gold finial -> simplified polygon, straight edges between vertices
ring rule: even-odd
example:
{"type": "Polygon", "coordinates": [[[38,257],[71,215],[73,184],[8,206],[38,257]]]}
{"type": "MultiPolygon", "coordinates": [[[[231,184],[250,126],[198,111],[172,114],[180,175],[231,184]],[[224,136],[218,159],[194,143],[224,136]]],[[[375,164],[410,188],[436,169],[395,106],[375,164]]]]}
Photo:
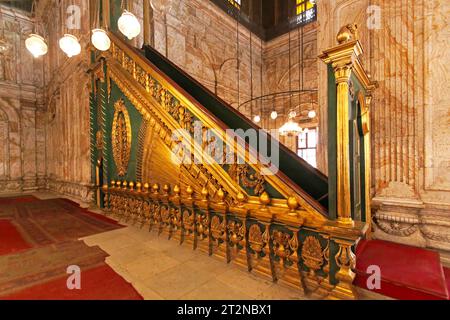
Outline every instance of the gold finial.
{"type": "Polygon", "coordinates": [[[204,201],[207,201],[209,196],[209,192],[207,188],[205,187],[207,186],[204,186],[201,191],[201,194],[204,201]]]}
{"type": "Polygon", "coordinates": [[[176,184],[173,189],[173,192],[177,195],[175,196],[179,196],[181,191],[180,186],[177,184],[176,184]]]}
{"type": "Polygon", "coordinates": [[[122,184],[123,188],[126,189],[128,184],[127,181],[124,181],[122,184]]]}
{"type": "Polygon", "coordinates": [[[271,202],[271,200],[267,192],[265,191],[260,195],[259,200],[259,202],[264,206],[262,207],[267,207],[271,202]]]}
{"type": "Polygon", "coordinates": [[[116,184],[117,188],[120,188],[122,184],[120,181],[116,181],[116,184]]]}
{"type": "Polygon", "coordinates": [[[358,32],[358,28],[357,24],[350,24],[343,26],[339,31],[337,35],[337,40],[339,44],[341,44],[354,40],[359,40],[358,32]]]}
{"type": "Polygon", "coordinates": [[[187,194],[188,194],[188,198],[191,199],[192,197],[193,192],[194,192],[193,188],[189,185],[186,190],[187,194]]]}
{"type": "Polygon", "coordinates": [[[156,182],[152,187],[153,192],[154,194],[158,194],[160,188],[158,184],[156,182]]]}
{"type": "Polygon", "coordinates": [[[134,182],[130,182],[129,185],[130,190],[133,190],[134,188],[134,182]]]}
{"type": "Polygon", "coordinates": [[[116,184],[116,183],[113,179],[111,182],[111,187],[114,188],[116,184]]]}
{"type": "Polygon", "coordinates": [[[239,205],[242,205],[246,199],[245,195],[240,191],[239,191],[237,195],[237,198],[239,205]]]}
{"type": "Polygon", "coordinates": [[[290,196],[287,200],[287,204],[290,210],[288,214],[288,215],[293,216],[297,216],[297,212],[295,211],[299,206],[299,204],[297,200],[294,196],[290,196]]]}
{"type": "Polygon", "coordinates": [[[225,195],[225,194],[222,188],[220,188],[217,192],[216,194],[218,199],[219,199],[219,203],[224,203],[225,195]]]}
{"type": "Polygon", "coordinates": [[[149,183],[144,183],[144,192],[148,192],[149,190],[149,186],[150,188],[149,183]]]}
{"type": "Polygon", "coordinates": [[[169,195],[170,188],[168,184],[164,184],[163,189],[165,195],[169,195]]]}
{"type": "Polygon", "coordinates": [[[141,192],[142,190],[142,186],[141,182],[137,182],[136,185],[137,192],[141,192]]]}
{"type": "Polygon", "coordinates": [[[103,190],[108,190],[108,188],[109,188],[107,184],[104,184],[102,187],[103,190]]]}

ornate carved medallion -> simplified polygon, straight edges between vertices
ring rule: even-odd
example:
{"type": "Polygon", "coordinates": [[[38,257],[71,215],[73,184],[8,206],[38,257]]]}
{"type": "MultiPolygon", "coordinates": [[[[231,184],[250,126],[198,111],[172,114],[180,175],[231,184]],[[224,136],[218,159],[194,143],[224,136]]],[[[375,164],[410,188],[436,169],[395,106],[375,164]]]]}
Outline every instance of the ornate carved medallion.
{"type": "Polygon", "coordinates": [[[112,141],[113,155],[115,163],[117,168],[117,172],[118,176],[123,176],[127,173],[128,163],[130,158],[132,137],[130,121],[129,115],[123,100],[122,99],[117,101],[114,105],[115,110],[113,122],[112,133],[112,141]]]}

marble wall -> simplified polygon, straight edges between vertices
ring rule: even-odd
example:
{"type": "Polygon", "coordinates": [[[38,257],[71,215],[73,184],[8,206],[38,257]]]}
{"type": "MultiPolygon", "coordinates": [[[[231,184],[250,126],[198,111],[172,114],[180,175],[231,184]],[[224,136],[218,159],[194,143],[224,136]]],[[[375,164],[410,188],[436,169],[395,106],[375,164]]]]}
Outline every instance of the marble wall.
{"type": "Polygon", "coordinates": [[[43,120],[45,113],[42,91],[43,67],[43,59],[33,59],[26,49],[24,43],[26,36],[34,28],[29,16],[20,11],[11,9],[0,4],[0,42],[6,43],[6,50],[0,53],[0,193],[12,193],[35,190],[45,185],[45,126],[43,120]]]}
{"type": "Polygon", "coordinates": [[[91,201],[93,194],[93,186],[91,180],[90,155],[89,114],[89,76],[87,72],[90,62],[89,48],[90,38],[89,1],[66,0],[60,1],[46,0],[39,3],[38,13],[42,17],[46,32],[46,36],[49,46],[49,51],[45,58],[45,101],[47,109],[46,118],[46,163],[47,189],[72,196],[83,200],[87,202],[91,201]],[[64,33],[71,33],[79,38],[82,50],[80,55],[70,58],[59,48],[58,42],[64,33]],[[66,10],[72,4],[78,5],[80,9],[80,29],[67,30],[65,20],[70,17],[66,10]]]}
{"type": "MultiPolygon", "coordinates": [[[[375,91],[372,112],[372,190],[375,221],[375,236],[379,238],[450,251],[450,126],[449,105],[450,93],[445,87],[450,75],[448,68],[449,55],[447,45],[449,31],[448,22],[450,2],[441,0],[398,1],[376,0],[334,0],[330,1],[318,1],[319,19],[318,44],[319,52],[336,44],[335,36],[340,27],[348,23],[357,23],[365,51],[363,61],[373,78],[379,82],[379,88],[375,91]]],[[[326,110],[326,87],[319,86],[319,103],[322,107],[322,115],[326,110]]],[[[324,83],[326,72],[325,66],[319,66],[319,82],[324,83]]],[[[323,144],[326,139],[325,133],[321,138],[323,144]]],[[[322,166],[326,164],[322,154],[322,166]]]]}

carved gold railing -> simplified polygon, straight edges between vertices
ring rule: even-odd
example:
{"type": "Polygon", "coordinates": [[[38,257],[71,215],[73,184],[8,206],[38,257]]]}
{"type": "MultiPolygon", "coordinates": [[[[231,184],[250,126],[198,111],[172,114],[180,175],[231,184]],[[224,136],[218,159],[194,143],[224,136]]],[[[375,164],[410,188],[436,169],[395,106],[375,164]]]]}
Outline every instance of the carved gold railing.
{"type": "Polygon", "coordinates": [[[103,186],[105,210],[119,219],[156,233],[183,244],[220,258],[227,263],[234,263],[247,269],[252,272],[298,289],[300,293],[308,294],[317,298],[352,298],[354,294],[351,283],[354,275],[351,270],[354,266],[355,258],[351,250],[354,241],[339,240],[338,251],[334,258],[339,268],[336,276],[340,281],[340,294],[335,293],[336,286],[330,284],[330,241],[340,232],[332,225],[324,226],[318,230],[307,229],[312,232],[301,241],[299,234],[303,228],[302,224],[292,225],[281,224],[273,218],[266,219],[258,213],[269,211],[270,198],[265,194],[259,196],[259,204],[248,210],[244,194],[240,194],[238,203],[230,207],[225,201],[225,193],[221,188],[214,195],[210,195],[207,189],[203,188],[199,194],[195,194],[194,189],[189,185],[183,191],[178,184],[174,186],[144,183],[138,183],[122,181],[112,181],[111,186],[103,186]]]}

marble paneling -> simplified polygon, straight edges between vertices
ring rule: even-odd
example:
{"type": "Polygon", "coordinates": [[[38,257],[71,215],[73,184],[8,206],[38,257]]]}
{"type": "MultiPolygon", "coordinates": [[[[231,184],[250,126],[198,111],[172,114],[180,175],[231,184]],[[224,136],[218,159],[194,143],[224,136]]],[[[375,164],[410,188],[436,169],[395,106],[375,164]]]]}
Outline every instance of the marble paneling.
{"type": "Polygon", "coordinates": [[[43,134],[38,137],[37,130],[45,130],[42,125],[36,122],[36,110],[42,107],[42,83],[38,81],[42,78],[42,63],[41,59],[34,60],[25,47],[24,40],[33,28],[33,24],[28,15],[20,11],[11,9],[5,6],[1,6],[0,29],[0,36],[8,45],[8,49],[0,54],[0,141],[1,145],[0,152],[0,193],[10,193],[37,189],[38,165],[38,158],[43,156],[46,148],[38,148],[37,143],[38,139],[42,140],[43,134]]]}

